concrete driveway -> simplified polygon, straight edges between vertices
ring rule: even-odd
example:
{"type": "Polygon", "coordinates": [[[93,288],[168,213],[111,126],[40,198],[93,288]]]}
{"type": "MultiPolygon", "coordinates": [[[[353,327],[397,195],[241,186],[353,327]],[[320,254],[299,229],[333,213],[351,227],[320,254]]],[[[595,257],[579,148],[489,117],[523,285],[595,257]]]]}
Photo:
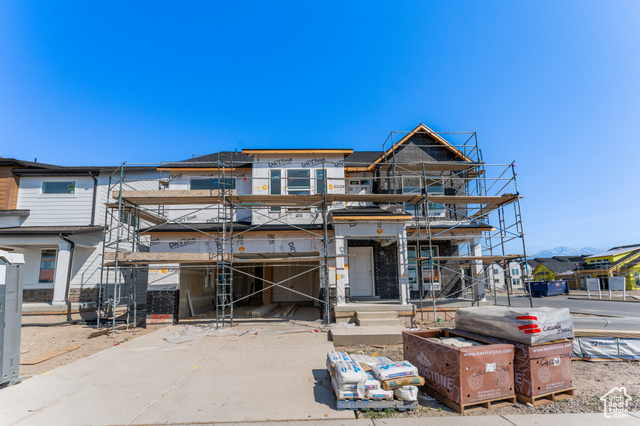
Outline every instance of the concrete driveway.
{"type": "Polygon", "coordinates": [[[354,419],[353,411],[336,411],[334,398],[324,365],[327,351],[333,349],[325,333],[305,333],[278,335],[253,335],[222,337],[206,337],[180,344],[168,343],[162,339],[171,331],[179,330],[183,326],[170,326],[27,380],[20,384],[0,390],[0,424],[41,425],[110,425],[133,424],[169,424],[273,420],[354,419]]]}

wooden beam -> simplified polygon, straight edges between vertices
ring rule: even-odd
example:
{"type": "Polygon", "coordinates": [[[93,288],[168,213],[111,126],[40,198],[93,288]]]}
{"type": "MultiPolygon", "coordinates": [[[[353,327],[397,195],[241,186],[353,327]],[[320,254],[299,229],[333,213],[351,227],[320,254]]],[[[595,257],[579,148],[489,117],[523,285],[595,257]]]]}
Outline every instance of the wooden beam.
{"type": "Polygon", "coordinates": [[[68,346],[61,349],[49,352],[45,354],[37,356],[36,357],[21,361],[19,365],[35,365],[53,358],[67,353],[76,350],[80,348],[80,346],[68,346]]]}
{"type": "MultiPolygon", "coordinates": [[[[198,205],[219,203],[221,199],[218,190],[154,190],[152,191],[122,191],[122,198],[129,203],[136,205],[180,205],[191,204],[198,205]]],[[[306,195],[279,195],[263,194],[237,195],[235,190],[227,197],[227,201],[239,206],[275,205],[280,206],[307,206],[321,203],[324,199],[324,194],[306,195]]],[[[405,203],[416,204],[424,201],[425,196],[420,194],[351,194],[339,193],[326,195],[327,202],[358,202],[405,203]]],[[[516,194],[506,194],[499,196],[434,195],[429,195],[428,201],[439,204],[472,204],[485,205],[489,208],[496,208],[515,201],[519,198],[516,194]]],[[[118,199],[119,191],[113,191],[112,195],[114,199],[118,199]]]]}
{"type": "Polygon", "coordinates": [[[405,215],[401,216],[336,216],[332,216],[334,222],[341,222],[360,221],[358,222],[367,221],[405,221],[410,220],[414,217],[410,215],[405,215]]]}
{"type": "MultiPolygon", "coordinates": [[[[167,222],[167,220],[159,216],[154,215],[146,211],[139,209],[135,206],[127,203],[123,203],[123,208],[125,212],[130,213],[137,214],[140,219],[144,221],[158,225],[158,224],[162,224],[167,222]]],[[[109,208],[119,208],[119,203],[108,203],[105,205],[109,208]]]]}
{"type": "MultiPolygon", "coordinates": [[[[137,265],[170,263],[191,264],[200,264],[207,265],[216,264],[219,258],[218,253],[181,253],[159,252],[155,253],[141,252],[118,252],[118,263],[124,265],[133,264],[137,265]]],[[[322,261],[325,257],[317,256],[307,256],[301,257],[287,256],[289,257],[269,258],[233,258],[233,263],[257,263],[270,264],[294,262],[315,262],[322,261]]],[[[115,266],[115,252],[106,252],[104,261],[106,266],[115,266]]],[[[229,262],[230,256],[225,253],[224,258],[229,262]]],[[[335,258],[335,256],[330,256],[330,258],[335,258]]]]}
{"type": "MultiPolygon", "coordinates": [[[[502,260],[509,260],[521,258],[524,258],[524,255],[512,254],[514,255],[497,256],[499,255],[479,256],[434,256],[432,260],[439,261],[455,260],[458,261],[475,261],[492,262],[502,260]]],[[[420,257],[415,260],[426,260],[431,259],[428,257],[420,257]]]]}

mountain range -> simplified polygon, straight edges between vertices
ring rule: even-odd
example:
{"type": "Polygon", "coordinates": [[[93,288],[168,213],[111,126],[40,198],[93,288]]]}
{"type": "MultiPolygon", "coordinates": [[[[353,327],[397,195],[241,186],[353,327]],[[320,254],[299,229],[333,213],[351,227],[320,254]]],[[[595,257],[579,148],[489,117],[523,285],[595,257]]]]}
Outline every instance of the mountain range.
{"type": "Polygon", "coordinates": [[[570,256],[591,255],[603,252],[607,250],[592,247],[576,248],[564,246],[561,246],[550,249],[543,250],[536,253],[531,256],[533,258],[539,258],[537,257],[545,258],[557,256],[570,256]]]}

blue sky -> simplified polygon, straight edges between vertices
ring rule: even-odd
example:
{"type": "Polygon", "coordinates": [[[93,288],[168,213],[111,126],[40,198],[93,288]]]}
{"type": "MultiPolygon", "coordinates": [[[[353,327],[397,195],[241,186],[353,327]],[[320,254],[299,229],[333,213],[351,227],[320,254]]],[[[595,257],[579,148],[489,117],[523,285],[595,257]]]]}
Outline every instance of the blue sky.
{"type": "Polygon", "coordinates": [[[554,1],[244,2],[6,1],[0,2],[0,152],[1,156],[69,165],[106,165],[177,160],[225,149],[277,147],[351,147],[364,150],[380,149],[390,130],[410,130],[422,121],[436,131],[476,131],[487,163],[515,163],[523,199],[524,221],[529,252],[560,245],[606,247],[640,242],[640,200],[636,193],[640,104],[640,1],[554,1]]]}

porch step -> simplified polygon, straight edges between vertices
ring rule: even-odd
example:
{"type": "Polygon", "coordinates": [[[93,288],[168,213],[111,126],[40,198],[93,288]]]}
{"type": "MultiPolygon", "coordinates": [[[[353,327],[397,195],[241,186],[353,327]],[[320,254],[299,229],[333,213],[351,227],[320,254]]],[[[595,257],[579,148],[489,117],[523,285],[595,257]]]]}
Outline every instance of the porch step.
{"type": "Polygon", "coordinates": [[[357,310],[356,315],[358,320],[379,319],[398,319],[398,311],[363,311],[357,310]]]}
{"type": "Polygon", "coordinates": [[[356,311],[356,318],[358,326],[402,326],[403,322],[399,318],[397,311],[368,311],[364,312],[360,311],[356,311]]]}
{"type": "Polygon", "coordinates": [[[394,345],[403,343],[402,332],[407,328],[396,326],[382,326],[378,327],[369,327],[341,328],[331,329],[330,332],[331,339],[335,347],[342,346],[351,346],[363,344],[366,345],[394,345]]]}

